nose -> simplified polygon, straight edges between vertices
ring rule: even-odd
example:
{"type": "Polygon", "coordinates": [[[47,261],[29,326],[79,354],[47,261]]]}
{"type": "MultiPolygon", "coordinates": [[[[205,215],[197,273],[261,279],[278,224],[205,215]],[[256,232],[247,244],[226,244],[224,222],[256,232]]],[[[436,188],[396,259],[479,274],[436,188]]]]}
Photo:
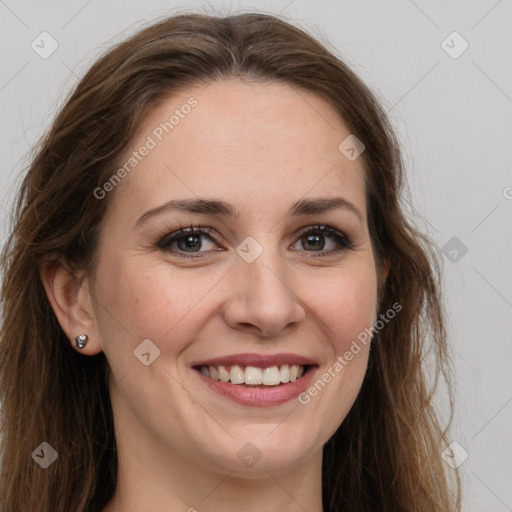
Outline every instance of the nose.
{"type": "Polygon", "coordinates": [[[229,297],[224,312],[224,317],[227,324],[234,329],[262,337],[272,337],[277,336],[301,323],[305,316],[305,310],[298,295],[298,285],[293,279],[291,270],[277,253],[266,250],[252,263],[248,263],[241,258],[236,263],[237,268],[230,272],[230,281],[228,285],[229,297]]]}

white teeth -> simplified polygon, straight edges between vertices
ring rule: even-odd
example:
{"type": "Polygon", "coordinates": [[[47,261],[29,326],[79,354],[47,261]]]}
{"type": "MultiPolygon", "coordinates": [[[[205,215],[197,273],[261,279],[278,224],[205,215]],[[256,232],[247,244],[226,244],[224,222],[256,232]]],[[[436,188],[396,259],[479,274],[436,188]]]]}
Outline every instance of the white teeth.
{"type": "Polygon", "coordinates": [[[230,377],[231,383],[235,384],[239,384],[244,383],[244,372],[241,367],[237,365],[232,365],[231,368],[230,373],[230,377]]]}
{"type": "Polygon", "coordinates": [[[289,366],[287,365],[282,365],[280,371],[280,382],[283,383],[287,383],[290,381],[289,376],[289,366]]]}
{"type": "Polygon", "coordinates": [[[262,369],[260,368],[255,367],[251,366],[247,366],[245,370],[245,384],[254,385],[258,385],[262,384],[262,369]]]}
{"type": "Polygon", "coordinates": [[[209,374],[211,378],[215,380],[219,380],[219,373],[218,369],[214,366],[209,366],[209,374]]]}
{"type": "Polygon", "coordinates": [[[245,371],[240,365],[234,365],[227,368],[223,365],[215,366],[211,366],[201,365],[200,372],[204,375],[218,381],[226,383],[230,382],[233,384],[260,385],[276,386],[282,383],[284,384],[298,380],[304,373],[304,366],[300,365],[289,365],[275,366],[264,368],[249,366],[245,367],[245,371]]]}
{"type": "Polygon", "coordinates": [[[277,366],[273,366],[269,368],[265,368],[263,371],[263,384],[268,385],[278,385],[280,382],[280,372],[278,367],[277,366]]]}
{"type": "Polygon", "coordinates": [[[224,366],[220,365],[218,368],[219,375],[221,383],[222,382],[228,382],[230,378],[230,374],[229,374],[224,366]]]}

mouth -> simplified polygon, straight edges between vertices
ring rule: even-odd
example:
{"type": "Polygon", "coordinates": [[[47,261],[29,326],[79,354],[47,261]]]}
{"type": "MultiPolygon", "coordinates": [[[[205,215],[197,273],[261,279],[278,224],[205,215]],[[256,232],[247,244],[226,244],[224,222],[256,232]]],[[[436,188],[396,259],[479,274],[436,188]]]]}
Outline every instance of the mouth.
{"type": "Polygon", "coordinates": [[[203,365],[192,367],[204,376],[217,381],[239,385],[250,388],[262,388],[280,386],[291,382],[295,382],[308,372],[312,365],[291,365],[286,364],[282,365],[275,365],[268,367],[245,366],[239,365],[203,365]]]}
{"type": "Polygon", "coordinates": [[[283,354],[272,356],[249,354],[240,354],[196,363],[191,367],[207,387],[223,397],[242,405],[263,407],[283,404],[295,398],[307,388],[318,366],[316,362],[310,359],[292,354],[283,354]]]}

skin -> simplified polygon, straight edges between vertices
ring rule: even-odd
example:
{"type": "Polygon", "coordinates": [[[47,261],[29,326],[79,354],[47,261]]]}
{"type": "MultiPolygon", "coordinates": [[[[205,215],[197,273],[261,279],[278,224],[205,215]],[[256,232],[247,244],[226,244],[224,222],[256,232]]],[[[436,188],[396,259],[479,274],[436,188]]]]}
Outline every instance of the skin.
{"type": "Polygon", "coordinates": [[[274,407],[252,407],[236,404],[208,389],[190,366],[193,361],[231,354],[252,352],[270,354],[290,352],[315,358],[319,366],[314,380],[321,377],[348,348],[357,335],[372,325],[376,317],[378,274],[367,225],[363,160],[348,161],[337,147],[351,132],[323,98],[279,83],[249,83],[232,80],[191,87],[163,102],[149,115],[120,164],[143,145],[154,129],[192,96],[199,102],[104,199],[110,202],[102,224],[98,264],[91,275],[72,276],[61,263],[44,269],[43,280],[56,315],[75,349],[73,337],[86,332],[90,338],[82,353],[89,355],[104,351],[110,365],[110,386],[119,459],[118,485],[115,496],[104,511],[261,511],[322,511],[321,474],[322,448],[344,419],[359,391],[368,362],[368,344],[306,406],[295,400],[274,407]],[[241,211],[238,218],[168,211],[136,227],[140,215],[174,198],[215,198],[231,203],[241,211]],[[203,234],[197,259],[187,259],[184,244],[163,250],[156,246],[165,235],[190,225],[210,227],[218,242],[203,234]],[[347,210],[339,209],[319,214],[291,217],[285,215],[294,200],[341,196],[358,208],[362,218],[347,210]],[[313,225],[327,225],[347,235],[354,248],[331,252],[338,244],[332,236],[319,234],[326,247],[317,251],[299,231],[313,225]],[[248,264],[235,252],[238,245],[250,235],[264,250],[254,262],[248,264]],[[143,339],[151,339],[161,354],[147,367],[133,353],[143,339]],[[249,441],[259,449],[261,460],[247,468],[236,455],[249,441]]]}

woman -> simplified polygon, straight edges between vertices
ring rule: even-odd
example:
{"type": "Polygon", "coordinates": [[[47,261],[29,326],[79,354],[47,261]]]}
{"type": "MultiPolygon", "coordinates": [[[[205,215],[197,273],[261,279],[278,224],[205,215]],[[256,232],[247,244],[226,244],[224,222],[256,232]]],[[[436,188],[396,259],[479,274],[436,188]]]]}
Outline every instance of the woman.
{"type": "Polygon", "coordinates": [[[247,14],[223,18],[194,14],[171,17],[147,28],[102,56],[79,83],[44,139],[22,184],[15,214],[16,224],[4,250],[4,320],[1,333],[2,467],[0,494],[4,512],[185,510],[436,511],[459,510],[458,476],[444,466],[440,455],[447,442],[432,405],[433,388],[428,385],[423,356],[430,351],[434,382],[449,370],[435,254],[428,241],[407,222],[399,205],[404,179],[398,142],[376,98],[348,67],[300,29],[269,15],[247,14]]]}

